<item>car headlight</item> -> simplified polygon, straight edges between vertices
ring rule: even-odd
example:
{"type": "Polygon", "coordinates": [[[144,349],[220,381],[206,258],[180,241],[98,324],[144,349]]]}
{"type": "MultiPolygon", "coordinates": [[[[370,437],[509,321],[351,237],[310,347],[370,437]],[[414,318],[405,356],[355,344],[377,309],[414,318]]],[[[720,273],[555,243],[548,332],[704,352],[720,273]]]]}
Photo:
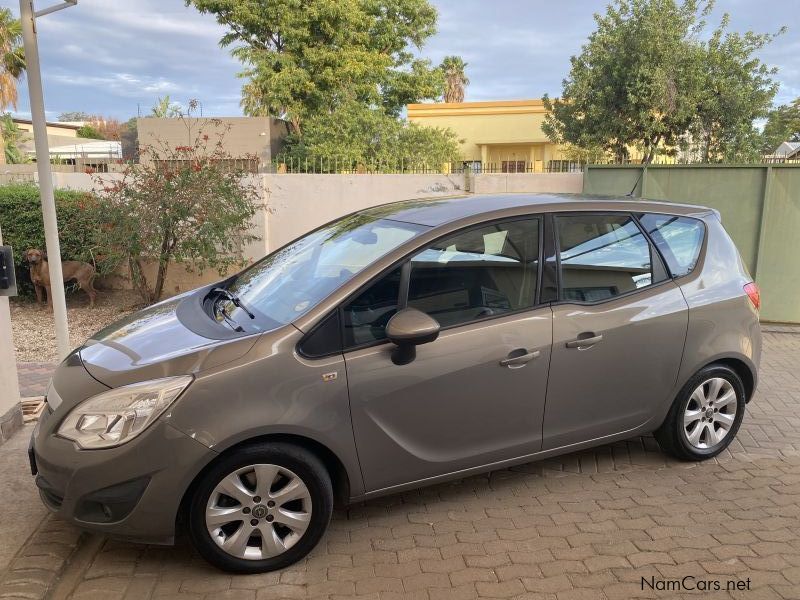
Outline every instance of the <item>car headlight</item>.
{"type": "Polygon", "coordinates": [[[178,376],[141,382],[109,390],[92,397],[75,406],[68,414],[58,429],[58,435],[76,442],[81,448],[88,449],[108,448],[126,443],[141,433],[160,416],[193,380],[193,376],[178,376]]]}

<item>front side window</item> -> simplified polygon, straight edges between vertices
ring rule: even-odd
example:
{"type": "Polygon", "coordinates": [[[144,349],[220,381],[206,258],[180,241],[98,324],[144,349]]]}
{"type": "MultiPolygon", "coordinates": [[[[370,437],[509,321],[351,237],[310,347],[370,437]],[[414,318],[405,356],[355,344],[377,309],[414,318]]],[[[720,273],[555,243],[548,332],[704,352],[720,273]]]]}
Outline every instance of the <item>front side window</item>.
{"type": "Polygon", "coordinates": [[[482,318],[532,307],[535,301],[539,251],[539,219],[531,218],[500,223],[462,232],[436,242],[411,258],[408,298],[408,306],[425,312],[434,318],[444,327],[462,324],[482,318]]]}
{"type": "Polygon", "coordinates": [[[702,221],[693,218],[659,214],[644,214],[639,216],[640,221],[661,253],[673,276],[678,277],[690,273],[694,268],[698,260],[704,237],[705,228],[702,221]]]}
{"type": "Polygon", "coordinates": [[[649,243],[630,215],[594,215],[557,215],[556,222],[561,270],[561,299],[566,301],[595,302],[604,300],[646,287],[655,282],[652,251],[649,243]]]}
{"type": "MultiPolygon", "coordinates": [[[[238,275],[228,286],[228,290],[239,298],[241,302],[273,327],[290,323],[305,313],[367,266],[428,228],[424,226],[377,218],[362,213],[346,217],[309,234],[271,254],[238,275]]],[[[229,307],[229,312],[242,310],[229,307]]]]}
{"type": "Polygon", "coordinates": [[[391,317],[397,312],[398,308],[401,274],[401,269],[398,267],[373,283],[356,297],[343,307],[343,331],[345,347],[353,347],[385,339],[385,327],[391,317]]]}

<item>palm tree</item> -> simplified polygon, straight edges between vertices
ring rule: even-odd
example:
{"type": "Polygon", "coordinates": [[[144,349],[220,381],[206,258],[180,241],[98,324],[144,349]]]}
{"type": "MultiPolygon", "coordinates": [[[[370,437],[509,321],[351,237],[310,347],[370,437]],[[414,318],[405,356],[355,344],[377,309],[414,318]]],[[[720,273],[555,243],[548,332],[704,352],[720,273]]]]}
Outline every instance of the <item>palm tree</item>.
{"type": "Polygon", "coordinates": [[[444,100],[449,103],[454,102],[463,102],[464,98],[464,88],[469,84],[469,80],[464,73],[467,65],[460,56],[447,56],[442,60],[441,68],[445,77],[445,87],[444,100]]]}
{"type": "Polygon", "coordinates": [[[9,8],[1,8],[0,13],[0,110],[4,110],[9,106],[16,108],[18,96],[17,91],[17,84],[25,69],[24,51],[22,45],[22,32],[20,20],[15,19],[9,8]]]}
{"type": "MultiPolygon", "coordinates": [[[[9,8],[1,8],[0,13],[0,111],[4,111],[9,106],[16,109],[18,97],[17,85],[25,70],[25,61],[22,43],[22,32],[20,20],[15,19],[9,8]]],[[[0,154],[0,163],[5,163],[7,154],[15,155],[19,153],[16,144],[18,140],[14,139],[4,140],[2,127],[0,129],[0,154]]]]}
{"type": "Polygon", "coordinates": [[[181,115],[181,109],[179,104],[172,102],[170,96],[166,94],[166,96],[158,98],[156,103],[151,110],[151,116],[161,118],[174,118],[181,115]]]}

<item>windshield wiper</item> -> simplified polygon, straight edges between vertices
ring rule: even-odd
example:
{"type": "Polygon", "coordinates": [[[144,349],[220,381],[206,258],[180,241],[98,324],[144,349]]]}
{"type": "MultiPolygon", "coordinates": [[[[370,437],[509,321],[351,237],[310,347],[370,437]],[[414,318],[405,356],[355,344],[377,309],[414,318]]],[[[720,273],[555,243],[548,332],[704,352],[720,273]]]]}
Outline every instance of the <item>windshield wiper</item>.
{"type": "MultiPolygon", "coordinates": [[[[237,296],[228,290],[220,287],[216,287],[211,290],[211,293],[217,293],[224,296],[229,300],[236,306],[245,312],[249,316],[251,320],[255,319],[255,315],[245,306],[237,296]]],[[[225,312],[223,309],[223,314],[225,312]]]]}
{"type": "Polygon", "coordinates": [[[224,321],[229,324],[234,331],[240,332],[244,332],[244,329],[237,323],[233,319],[228,316],[226,312],[223,308],[219,306],[219,301],[215,301],[213,305],[214,316],[216,319],[217,315],[221,315],[224,321]]]}

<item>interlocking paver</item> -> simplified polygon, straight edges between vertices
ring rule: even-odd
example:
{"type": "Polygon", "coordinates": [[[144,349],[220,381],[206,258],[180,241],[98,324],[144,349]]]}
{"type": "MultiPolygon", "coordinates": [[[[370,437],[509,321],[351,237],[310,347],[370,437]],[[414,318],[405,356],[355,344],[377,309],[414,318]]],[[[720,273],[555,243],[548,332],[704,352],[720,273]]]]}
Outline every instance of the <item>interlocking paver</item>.
{"type": "MultiPolygon", "coordinates": [[[[301,563],[281,572],[250,576],[231,576],[209,568],[183,540],[175,550],[106,541],[75,576],[71,597],[134,600],[229,598],[260,600],[279,598],[443,600],[515,597],[536,600],[559,600],[698,597],[698,592],[656,592],[642,585],[642,576],[663,581],[685,577],[741,581],[751,578],[750,591],[702,593],[702,598],[797,598],[800,584],[800,436],[800,334],[766,333],[759,391],[750,405],[737,441],[717,459],[703,463],[678,463],[659,451],[652,438],[638,438],[590,451],[376,500],[337,513],[319,547],[301,563]]],[[[0,595],[22,593],[38,599],[52,586],[58,570],[75,551],[78,532],[52,518],[44,523],[0,576],[0,595]]]]}

